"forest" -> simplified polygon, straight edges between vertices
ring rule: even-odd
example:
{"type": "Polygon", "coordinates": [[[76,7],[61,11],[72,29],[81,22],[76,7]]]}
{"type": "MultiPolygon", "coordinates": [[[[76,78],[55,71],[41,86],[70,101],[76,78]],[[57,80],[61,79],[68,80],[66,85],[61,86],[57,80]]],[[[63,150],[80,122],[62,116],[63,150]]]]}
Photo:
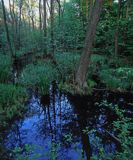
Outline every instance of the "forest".
{"type": "Polygon", "coordinates": [[[133,113],[133,0],[0,0],[0,160],[133,160],[133,123],[132,119],[133,113]]]}

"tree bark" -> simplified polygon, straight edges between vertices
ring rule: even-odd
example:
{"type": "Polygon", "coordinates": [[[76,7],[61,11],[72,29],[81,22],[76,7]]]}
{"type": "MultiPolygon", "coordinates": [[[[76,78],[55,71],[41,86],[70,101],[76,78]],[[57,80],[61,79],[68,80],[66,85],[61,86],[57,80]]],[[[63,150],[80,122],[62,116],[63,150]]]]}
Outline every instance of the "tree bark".
{"type": "Polygon", "coordinates": [[[4,2],[5,1],[1,0],[2,4],[3,15],[5,27],[6,35],[9,48],[12,60],[14,56],[13,50],[11,44],[9,33],[7,22],[6,18],[6,14],[4,2]]]}
{"type": "Polygon", "coordinates": [[[23,0],[20,0],[19,3],[19,20],[18,33],[19,31],[18,36],[18,49],[20,47],[21,43],[21,24],[22,12],[23,0]]]}
{"type": "Polygon", "coordinates": [[[55,47],[54,44],[54,0],[51,0],[50,3],[50,8],[51,6],[50,12],[50,16],[51,16],[50,20],[51,26],[51,48],[52,56],[54,56],[55,47]]]}
{"type": "MultiPolygon", "coordinates": [[[[16,45],[15,45],[15,19],[14,20],[13,9],[12,9],[11,0],[9,0],[9,10],[10,10],[10,15],[11,15],[12,31],[14,32],[12,34],[13,35],[14,49],[16,45]]],[[[15,5],[13,4],[13,5],[15,5]]],[[[14,3],[14,2],[13,2],[14,3]]],[[[14,7],[13,8],[14,8],[14,7]]]]}
{"type": "Polygon", "coordinates": [[[96,32],[97,25],[100,17],[100,13],[101,13],[104,0],[99,0],[95,1],[94,7],[91,14],[92,15],[90,21],[89,19],[89,23],[87,29],[88,30],[87,33],[85,41],[85,44],[82,55],[81,54],[80,62],[76,75],[76,82],[79,87],[82,88],[85,86],[86,76],[88,68],[89,63],[90,61],[90,57],[92,52],[93,44],[96,32]]]}
{"type": "Polygon", "coordinates": [[[88,0],[86,0],[86,20],[88,20],[88,13],[89,15],[88,11],[88,7],[89,3],[88,0]]]}
{"type": "Polygon", "coordinates": [[[14,31],[15,29],[14,34],[14,44],[16,50],[17,47],[17,41],[18,29],[17,30],[18,23],[15,12],[15,0],[13,0],[12,3],[12,10],[14,22],[14,31]]]}
{"type": "Polygon", "coordinates": [[[43,9],[44,11],[43,24],[44,38],[44,54],[47,54],[47,44],[46,40],[47,36],[47,17],[46,4],[46,0],[43,0],[43,9]]]}
{"type": "Polygon", "coordinates": [[[129,10],[131,2],[131,0],[127,0],[126,4],[127,2],[126,7],[126,17],[128,20],[129,14],[129,10]]]}
{"type": "Polygon", "coordinates": [[[118,43],[119,29],[119,21],[121,13],[121,10],[122,0],[120,0],[118,1],[118,5],[117,18],[117,24],[115,34],[115,57],[117,57],[119,48],[118,43]]]}
{"type": "Polygon", "coordinates": [[[39,27],[41,32],[42,26],[42,13],[41,10],[42,12],[42,7],[41,2],[43,1],[39,0],[39,27]]]}
{"type": "Polygon", "coordinates": [[[91,15],[93,7],[93,0],[90,0],[89,6],[90,4],[89,9],[89,19],[91,19],[91,15]]]}

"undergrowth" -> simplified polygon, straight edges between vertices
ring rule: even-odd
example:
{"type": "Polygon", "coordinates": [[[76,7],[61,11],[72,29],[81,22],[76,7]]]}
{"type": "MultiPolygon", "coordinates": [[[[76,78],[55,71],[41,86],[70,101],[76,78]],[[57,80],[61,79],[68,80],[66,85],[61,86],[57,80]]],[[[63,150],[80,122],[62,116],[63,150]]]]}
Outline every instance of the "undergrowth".
{"type": "Polygon", "coordinates": [[[7,84],[0,84],[0,130],[6,127],[7,127],[8,124],[11,119],[12,121],[12,119],[15,115],[16,117],[21,116],[21,113],[24,108],[24,103],[26,99],[27,95],[26,97],[26,92],[24,88],[13,85],[7,84]]]}
{"type": "Polygon", "coordinates": [[[61,54],[56,54],[56,58],[55,56],[57,64],[57,69],[59,73],[59,80],[61,81],[70,82],[72,83],[74,79],[75,75],[75,71],[76,71],[80,56],[78,54],[68,53],[65,53],[61,54]]]}
{"type": "Polygon", "coordinates": [[[11,61],[9,56],[7,55],[0,54],[0,83],[4,83],[9,81],[11,74],[11,61]]]}
{"type": "Polygon", "coordinates": [[[113,69],[103,69],[100,73],[100,77],[101,81],[102,81],[106,84],[109,89],[114,89],[125,90],[129,90],[133,89],[133,70],[132,68],[128,68],[120,67],[121,68],[113,69]]]}
{"type": "Polygon", "coordinates": [[[121,151],[114,154],[109,154],[108,156],[104,154],[102,156],[98,157],[96,156],[91,158],[93,159],[90,160],[97,160],[101,159],[106,160],[113,160],[111,159],[118,160],[132,160],[133,158],[133,138],[131,133],[133,129],[133,123],[131,119],[125,116],[125,110],[122,110],[117,104],[115,105],[111,103],[106,102],[108,101],[104,101],[99,104],[96,104],[100,107],[104,107],[112,109],[117,115],[119,117],[113,123],[114,128],[112,129],[117,133],[116,137],[117,136],[121,144],[121,151]]]}
{"type": "Polygon", "coordinates": [[[47,94],[49,90],[50,85],[52,81],[57,80],[57,72],[53,65],[51,63],[47,63],[41,64],[43,63],[39,63],[35,65],[33,64],[27,65],[25,69],[22,72],[20,77],[19,78],[19,83],[23,86],[35,88],[38,88],[41,93],[43,94],[47,94]]]}

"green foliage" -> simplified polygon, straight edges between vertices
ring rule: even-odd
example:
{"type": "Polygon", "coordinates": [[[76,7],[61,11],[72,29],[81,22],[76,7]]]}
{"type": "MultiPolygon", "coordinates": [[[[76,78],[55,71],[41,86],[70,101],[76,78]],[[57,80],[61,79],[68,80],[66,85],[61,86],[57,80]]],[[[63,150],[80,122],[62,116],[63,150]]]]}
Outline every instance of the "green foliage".
{"type": "Polygon", "coordinates": [[[57,79],[57,72],[53,65],[49,63],[40,64],[42,63],[38,64],[35,65],[31,64],[27,66],[26,67],[23,71],[20,77],[19,78],[19,82],[20,84],[28,87],[32,87],[34,88],[38,87],[41,92],[41,93],[45,94],[49,91],[49,87],[51,82],[57,79]]]}
{"type": "Polygon", "coordinates": [[[75,94],[76,93],[75,86],[69,83],[69,84],[65,82],[63,82],[61,81],[58,86],[60,91],[63,91],[67,93],[75,94]]]}
{"type": "Polygon", "coordinates": [[[123,67],[115,69],[110,69],[102,70],[100,73],[100,77],[102,81],[106,84],[108,88],[113,89],[118,89],[122,90],[129,89],[133,89],[133,69],[131,68],[121,68],[123,67]]]}
{"type": "Polygon", "coordinates": [[[92,76],[95,75],[99,75],[99,71],[100,72],[102,68],[107,68],[108,66],[106,62],[107,61],[107,57],[102,55],[94,54],[92,54],[90,64],[89,66],[87,79],[90,80],[88,79],[92,79],[92,76]]]}
{"type": "MultiPolygon", "coordinates": [[[[131,134],[131,132],[133,129],[133,123],[131,119],[132,118],[127,118],[124,113],[125,113],[125,110],[123,110],[116,104],[109,103],[106,101],[102,101],[101,103],[98,103],[96,104],[100,107],[106,107],[112,109],[118,116],[117,121],[116,119],[113,123],[114,128],[113,128],[116,133],[118,138],[121,143],[122,151],[118,152],[117,152],[113,155],[108,155],[108,157],[107,158],[105,154],[103,158],[103,159],[108,160],[116,159],[117,160],[121,160],[121,159],[125,160],[129,160],[133,158],[133,154],[132,150],[133,146],[133,138],[131,134]]],[[[97,156],[96,158],[95,156],[94,159],[98,160],[97,156]]],[[[93,160],[93,158],[91,159],[93,160]]]]}
{"type": "Polygon", "coordinates": [[[124,159],[123,160],[131,159],[133,158],[133,154],[132,150],[133,146],[133,137],[131,136],[131,132],[133,128],[133,123],[131,119],[132,118],[128,118],[124,116],[124,112],[126,111],[122,110],[117,106],[116,108],[115,106],[115,110],[116,114],[120,117],[119,118],[118,120],[114,122],[114,126],[115,130],[120,132],[118,136],[119,140],[120,139],[122,147],[122,152],[118,153],[120,152],[117,153],[116,158],[118,160],[124,159]]]}
{"type": "Polygon", "coordinates": [[[15,115],[16,117],[21,115],[21,112],[23,108],[24,110],[23,106],[24,102],[26,99],[26,94],[25,89],[22,88],[14,85],[0,84],[0,130],[1,128],[1,127],[5,127],[7,126],[7,122],[13,118],[15,115]]]}
{"type": "Polygon", "coordinates": [[[4,83],[9,81],[11,74],[11,62],[10,57],[6,55],[0,54],[0,83],[4,83]]]}
{"type": "Polygon", "coordinates": [[[103,62],[104,64],[107,58],[106,56],[97,54],[92,54],[91,59],[91,63],[101,63],[102,64],[103,62]]]}
{"type": "Polygon", "coordinates": [[[78,54],[70,53],[65,53],[61,54],[57,54],[56,56],[57,66],[57,70],[58,70],[60,75],[59,79],[63,79],[61,80],[68,82],[73,82],[75,74],[75,73],[79,59],[80,56],[78,54]]]}
{"type": "Polygon", "coordinates": [[[55,160],[59,157],[57,157],[58,155],[58,151],[60,148],[60,144],[58,144],[53,141],[52,142],[47,144],[49,149],[43,153],[43,148],[39,146],[35,145],[26,144],[22,147],[24,148],[18,147],[17,147],[13,150],[12,155],[13,155],[15,160],[34,160],[39,159],[43,157],[44,159],[44,157],[49,159],[51,160],[55,160]],[[37,150],[42,152],[40,153],[33,152],[37,150]],[[22,152],[25,151],[24,153],[22,152]]]}
{"type": "Polygon", "coordinates": [[[90,79],[88,79],[87,82],[88,88],[88,92],[91,93],[92,93],[93,89],[96,85],[97,83],[94,81],[90,79]]]}
{"type": "Polygon", "coordinates": [[[83,48],[83,46],[85,35],[85,29],[83,25],[83,23],[82,16],[78,16],[80,15],[79,10],[80,12],[80,1],[74,0],[69,1],[71,2],[67,2],[62,5],[64,5],[65,13],[64,11],[63,16],[60,17],[60,26],[59,23],[59,18],[57,15],[55,18],[55,36],[56,46],[57,50],[68,51],[72,50],[73,51],[77,51],[78,48],[79,50],[83,48]]]}

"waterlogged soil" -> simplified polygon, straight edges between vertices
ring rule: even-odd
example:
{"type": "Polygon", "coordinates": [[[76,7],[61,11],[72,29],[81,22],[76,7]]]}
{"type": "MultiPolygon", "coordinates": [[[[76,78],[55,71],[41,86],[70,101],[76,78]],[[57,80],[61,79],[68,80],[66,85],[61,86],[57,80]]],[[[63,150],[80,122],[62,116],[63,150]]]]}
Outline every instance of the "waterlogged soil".
{"type": "Polygon", "coordinates": [[[112,135],[117,137],[117,133],[113,132],[113,121],[117,119],[115,112],[107,107],[98,106],[97,102],[99,103],[106,99],[109,103],[118,104],[122,108],[127,108],[126,113],[129,118],[132,114],[132,111],[128,104],[129,103],[133,103],[133,98],[131,95],[110,93],[105,91],[101,92],[96,92],[89,96],[80,96],[76,95],[74,96],[63,93],[59,91],[56,85],[51,85],[48,95],[43,96],[38,94],[37,92],[29,91],[30,98],[27,103],[27,111],[24,115],[22,119],[15,121],[10,129],[3,133],[4,136],[2,144],[4,147],[10,150],[14,150],[15,154],[23,159],[27,157],[31,160],[50,160],[54,159],[61,160],[78,160],[85,159],[89,160],[92,155],[100,155],[102,148],[106,154],[113,153],[113,154],[121,149],[120,143],[112,135]]]}

